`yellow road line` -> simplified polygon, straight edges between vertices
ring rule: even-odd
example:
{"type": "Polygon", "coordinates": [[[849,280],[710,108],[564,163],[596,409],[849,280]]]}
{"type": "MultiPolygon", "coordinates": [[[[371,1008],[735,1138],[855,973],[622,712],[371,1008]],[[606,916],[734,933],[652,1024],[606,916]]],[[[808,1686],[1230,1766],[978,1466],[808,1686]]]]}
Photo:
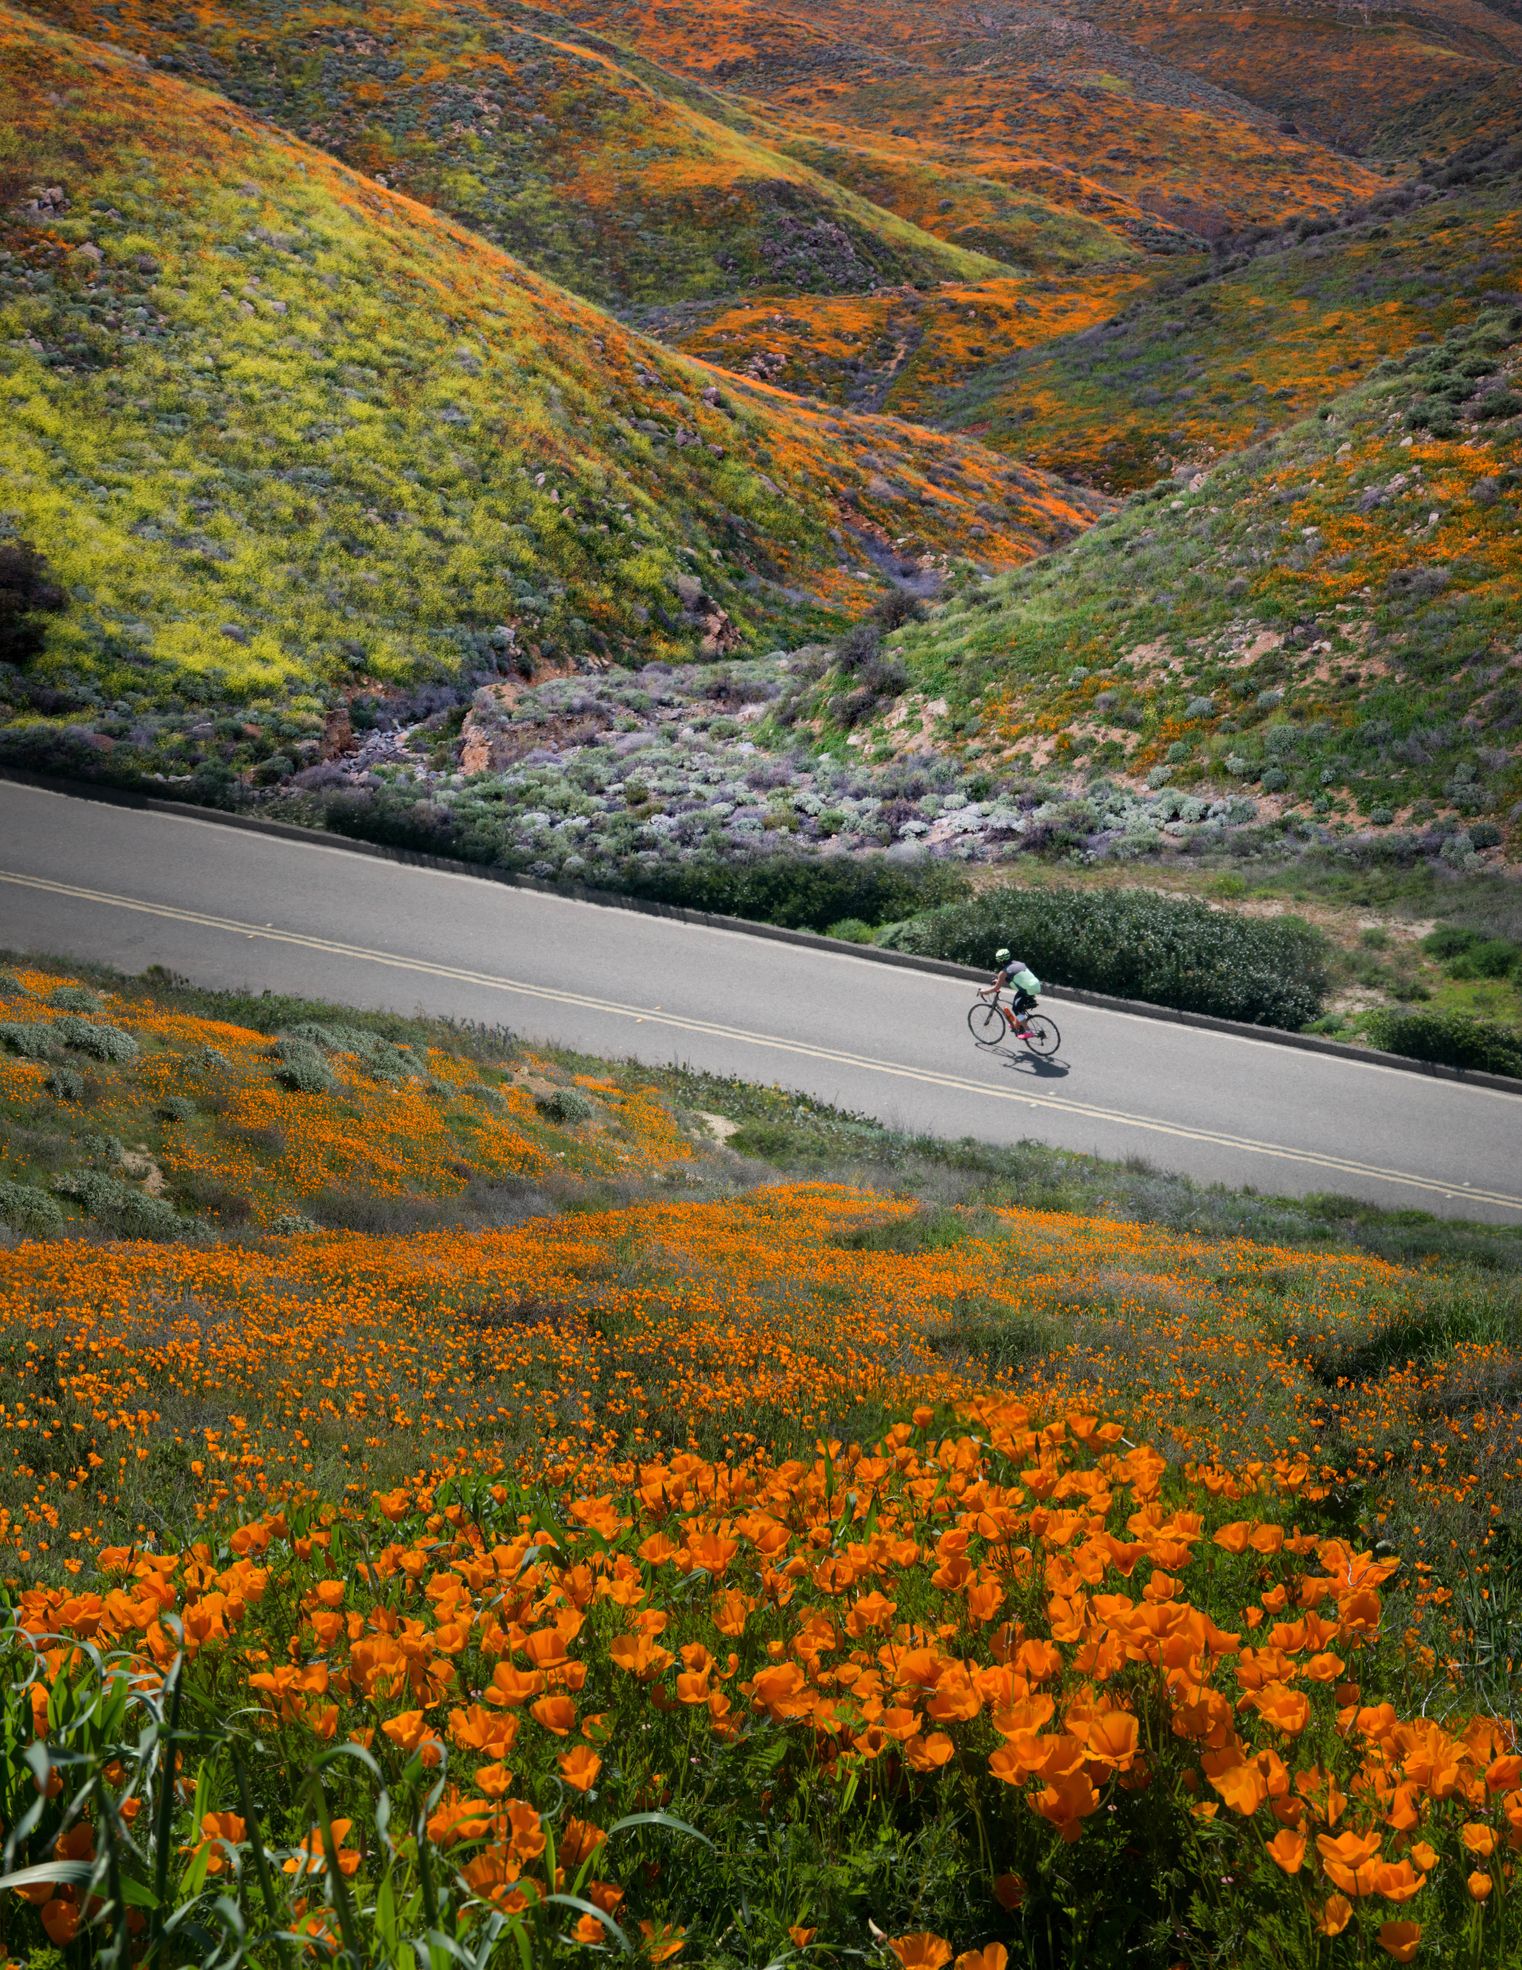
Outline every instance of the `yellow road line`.
{"type": "Polygon", "coordinates": [[[1376,1179],[1451,1198],[1489,1204],[1522,1212],[1522,1197],[1231,1134],[1195,1128],[1089,1104],[1052,1093],[999,1088],[977,1080],[648,1008],[611,1004],[605,999],[319,937],[1,870],[0,882],[234,935],[296,947],[580,1009],[853,1068],[1005,1102],[1019,1104],[1313,1167],[1333,1174],[1376,1179]]]}

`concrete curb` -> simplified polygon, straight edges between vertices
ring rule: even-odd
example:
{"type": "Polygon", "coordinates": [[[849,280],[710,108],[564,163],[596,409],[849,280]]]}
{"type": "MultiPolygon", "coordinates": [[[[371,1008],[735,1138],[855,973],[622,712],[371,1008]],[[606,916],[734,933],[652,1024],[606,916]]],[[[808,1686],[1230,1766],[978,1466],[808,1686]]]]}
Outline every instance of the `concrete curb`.
{"type": "MultiPolygon", "coordinates": [[[[412,866],[427,867],[519,889],[843,955],[851,955],[873,963],[979,983],[988,983],[989,972],[953,962],[915,956],[829,937],[607,891],[571,882],[556,883],[431,854],[398,848],[284,822],[228,812],[127,787],[0,765],[0,779],[108,804],[179,816],[274,838],[340,848],[353,853],[412,866]]],[[[1077,988],[1048,987],[1042,997],[1173,1024],[1181,1025],[1522,1096],[1522,1079],[1416,1060],[1327,1038],[1159,1006],[1077,988]]]]}

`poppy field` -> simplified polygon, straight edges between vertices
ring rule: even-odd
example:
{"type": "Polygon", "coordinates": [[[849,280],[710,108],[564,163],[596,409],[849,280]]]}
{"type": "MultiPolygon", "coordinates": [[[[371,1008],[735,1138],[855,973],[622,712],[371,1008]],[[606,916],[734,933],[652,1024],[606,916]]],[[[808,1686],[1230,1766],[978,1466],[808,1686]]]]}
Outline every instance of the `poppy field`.
{"type": "Polygon", "coordinates": [[[1517,1957],[1522,1758],[1511,1716],[1521,1617],[1509,1579],[1522,1434],[1515,1270],[1497,1244],[1481,1263],[1395,1263],[1334,1237],[1280,1244],[1107,1214],[1095,1165],[1087,1210],[933,1195],[910,1157],[895,1189],[793,1173],[752,1092],[543,1058],[495,1036],[101,980],[22,963],[4,973],[0,1107],[0,1502],[6,1547],[0,1942],[16,1964],[593,1963],[960,1965],[1510,1963],[1517,1957]],[[91,1217],[70,1168],[111,1127],[140,1141],[113,1180],[164,1202],[168,1219],[91,1217]],[[20,1192],[57,1198],[61,1219],[18,1228],[20,1192]]]}

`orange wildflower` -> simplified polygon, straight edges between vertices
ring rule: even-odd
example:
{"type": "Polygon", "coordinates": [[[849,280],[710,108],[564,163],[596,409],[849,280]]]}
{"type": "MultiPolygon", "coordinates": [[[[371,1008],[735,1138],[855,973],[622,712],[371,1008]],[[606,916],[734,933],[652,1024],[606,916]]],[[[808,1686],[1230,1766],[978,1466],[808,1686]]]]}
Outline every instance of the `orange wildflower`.
{"type": "Polygon", "coordinates": [[[557,1760],[559,1770],[566,1783],[578,1791],[585,1792],[594,1785],[602,1767],[602,1760],[596,1752],[587,1746],[576,1746],[560,1754],[557,1760]]]}
{"type": "Polygon", "coordinates": [[[940,1937],[930,1932],[919,1932],[887,1941],[886,1946],[903,1970],[940,1970],[952,1961],[953,1952],[950,1945],[940,1937]]]}

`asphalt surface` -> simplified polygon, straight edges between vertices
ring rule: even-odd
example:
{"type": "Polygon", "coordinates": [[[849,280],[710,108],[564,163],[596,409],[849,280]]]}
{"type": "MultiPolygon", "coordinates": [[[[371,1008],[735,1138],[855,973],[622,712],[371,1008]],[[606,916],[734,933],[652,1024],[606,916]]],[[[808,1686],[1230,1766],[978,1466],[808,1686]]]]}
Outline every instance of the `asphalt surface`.
{"type": "Polygon", "coordinates": [[[1522,1221],[1522,1096],[1048,998],[1064,1042],[1054,1061],[1038,1062],[1017,1046],[990,1055],[974,1045],[965,1022],[973,988],[942,976],[510,887],[473,877],[366,857],[320,840],[289,842],[172,814],[138,811],[0,781],[0,949],[103,961],[132,972],[157,962],[204,986],[268,988],[361,1006],[434,1013],[506,1026],[524,1037],[617,1058],[673,1063],[795,1088],[903,1129],[1007,1143],[1027,1138],[1274,1193],[1331,1191],[1391,1206],[1508,1222],[1522,1221]]]}

